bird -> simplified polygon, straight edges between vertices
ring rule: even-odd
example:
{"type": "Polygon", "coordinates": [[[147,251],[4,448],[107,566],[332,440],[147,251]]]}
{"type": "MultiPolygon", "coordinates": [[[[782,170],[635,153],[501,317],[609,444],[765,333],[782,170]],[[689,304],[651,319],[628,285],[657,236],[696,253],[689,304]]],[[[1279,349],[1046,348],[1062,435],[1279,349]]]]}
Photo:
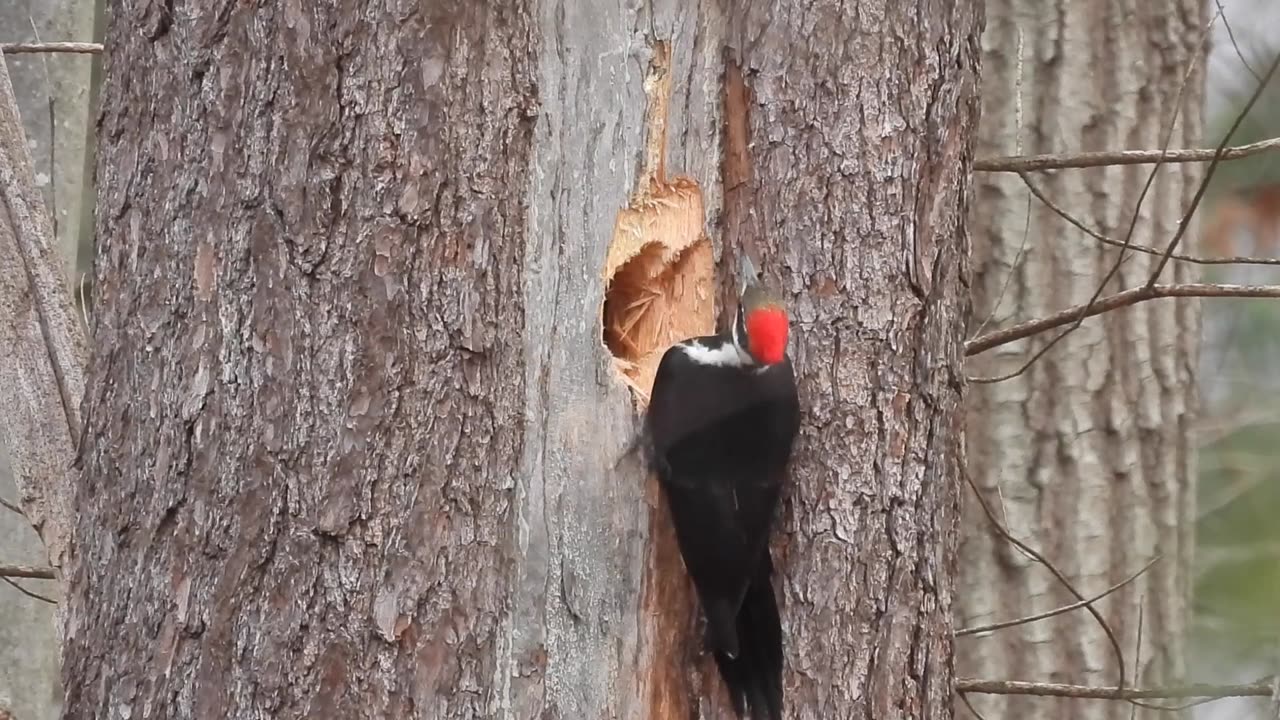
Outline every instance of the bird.
{"type": "Polygon", "coordinates": [[[800,422],[800,407],[793,367],[787,351],[790,319],[781,297],[761,282],[750,258],[743,253],[740,264],[738,305],[732,324],[721,334],[688,338],[672,345],[663,353],[655,377],[643,425],[649,466],[657,476],[670,513],[684,566],[691,577],[706,625],[705,642],[716,663],[738,719],[781,720],[783,704],[783,635],[779,610],[772,583],[774,568],[769,543],[800,422]]]}

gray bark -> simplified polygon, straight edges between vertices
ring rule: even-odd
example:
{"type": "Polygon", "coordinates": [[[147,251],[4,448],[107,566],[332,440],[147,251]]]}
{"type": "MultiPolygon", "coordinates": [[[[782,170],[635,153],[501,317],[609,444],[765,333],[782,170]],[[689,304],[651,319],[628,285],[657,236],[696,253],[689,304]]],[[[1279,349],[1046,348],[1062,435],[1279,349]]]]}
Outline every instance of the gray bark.
{"type": "MultiPolygon", "coordinates": [[[[88,135],[91,55],[77,54],[21,54],[7,57],[11,79],[21,111],[38,184],[54,214],[59,248],[70,269],[76,270],[86,176],[84,161],[88,135]]],[[[93,38],[94,0],[13,0],[0,5],[1,42],[66,41],[87,41],[93,38]]]]}
{"type": "Polygon", "coordinates": [[[632,462],[614,466],[636,429],[631,393],[601,340],[606,265],[624,216],[657,222],[675,203],[698,254],[710,248],[699,227],[724,220],[728,247],[758,250],[796,307],[796,359],[810,410],[782,545],[791,717],[881,717],[892,706],[912,717],[950,717],[950,608],[960,470],[960,342],[967,318],[965,200],[976,90],[978,12],[972,2],[914,17],[885,0],[861,20],[824,2],[808,9],[833,21],[811,34],[791,8],[660,2],[654,16],[592,2],[491,7],[460,0],[438,6],[357,12],[309,4],[194,6],[170,17],[161,5],[122,1],[109,20],[100,142],[94,357],[65,654],[66,717],[504,717],[729,717],[697,631],[688,587],[652,482],[632,462]],[[738,145],[723,152],[722,102],[749,87],[751,107],[726,120],[738,145]],[[664,75],[673,87],[668,114],[651,112],[664,75]],[[669,67],[652,50],[651,32],[672,42],[669,67]],[[743,80],[725,89],[727,42],[743,80]],[[720,164],[730,152],[751,165],[750,177],[720,164]],[[783,77],[779,60],[793,53],[806,60],[783,77]],[[664,176],[665,162],[702,186],[664,176]],[[736,198],[722,209],[721,172],[736,198]],[[770,222],[750,232],[751,206],[770,222]],[[835,194],[829,207],[811,194],[823,186],[835,194]],[[868,115],[847,112],[860,95],[868,115]]]}
{"type": "MultiPolygon", "coordinates": [[[[89,60],[82,56],[23,55],[4,58],[20,111],[36,180],[49,207],[56,210],[59,257],[71,268],[75,268],[81,201],[84,194],[84,164],[88,114],[89,60]]],[[[60,709],[61,687],[58,676],[58,647],[53,606],[28,597],[6,584],[0,584],[0,707],[9,707],[19,719],[38,720],[56,717],[60,709]]],[[[0,4],[0,43],[42,40],[82,40],[92,37],[93,2],[85,0],[17,0],[0,4]]],[[[0,562],[45,565],[48,561],[46,550],[27,518],[0,509],[0,562]]],[[[5,448],[0,442],[0,496],[16,503],[19,496],[5,448]]],[[[52,583],[26,581],[25,585],[42,594],[59,594],[52,583]]]]}
{"type": "MultiPolygon", "coordinates": [[[[1161,299],[1088,320],[1021,375],[1003,382],[975,386],[969,408],[969,473],[1012,534],[1045,553],[1085,596],[1095,595],[1135,572],[1158,554],[1163,559],[1142,578],[1096,604],[1116,633],[1125,656],[1128,684],[1153,684],[1181,679],[1189,605],[1195,469],[1192,437],[1199,324],[1197,301],[1161,299]]],[[[1199,44],[1207,21],[1204,2],[1125,6],[1103,0],[1067,0],[1047,15],[1041,2],[991,0],[984,39],[982,155],[1146,148],[1199,146],[1204,61],[1199,44]]],[[[1017,175],[980,175],[972,220],[975,240],[975,325],[991,329],[1088,301],[1120,252],[1079,232],[1030,194],[1017,175]]],[[[1110,643],[1093,617],[1078,610],[1049,620],[958,641],[957,672],[965,676],[1100,685],[1116,684],[1119,668],[1110,643]]],[[[957,625],[972,626],[1043,612],[1076,601],[1048,572],[997,536],[972,496],[966,501],[957,625]]],[[[1053,201],[1086,225],[1118,241],[1124,239],[1150,166],[1033,173],[1030,177],[1053,201]]],[[[1132,243],[1164,248],[1199,182],[1201,166],[1190,164],[1162,168],[1142,205],[1132,243]]],[[[1130,718],[1129,704],[1022,697],[973,697],[976,709],[990,717],[1130,718]]],[[[1058,333],[1052,332],[980,355],[970,363],[970,375],[997,376],[1014,371],[1058,333]]],[[[1155,264],[1149,255],[1131,252],[1107,292],[1144,283],[1155,264]]],[[[1165,270],[1163,283],[1193,280],[1193,267],[1175,262],[1165,270]]],[[[1194,228],[1180,250],[1194,253],[1194,228]]]]}

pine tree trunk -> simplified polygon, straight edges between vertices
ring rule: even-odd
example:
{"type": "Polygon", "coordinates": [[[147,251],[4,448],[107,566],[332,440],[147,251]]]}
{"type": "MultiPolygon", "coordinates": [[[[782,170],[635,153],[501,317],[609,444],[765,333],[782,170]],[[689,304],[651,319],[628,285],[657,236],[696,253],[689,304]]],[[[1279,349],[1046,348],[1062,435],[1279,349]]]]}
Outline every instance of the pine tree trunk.
{"type": "Polygon", "coordinates": [[[727,105],[725,245],[758,253],[792,299],[796,338],[793,352],[805,420],[783,525],[784,607],[790,717],[951,718],[951,601],[963,461],[962,330],[968,319],[968,237],[965,228],[972,133],[976,130],[979,10],[976,3],[925,3],[923,7],[886,0],[849,8],[834,4],[748,3],[734,37],[742,63],[728,72],[728,98],[743,97],[742,106],[727,105]]]}
{"type": "MultiPolygon", "coordinates": [[[[1136,572],[1159,554],[1163,558],[1142,577],[1095,605],[1117,634],[1129,685],[1181,680],[1189,598],[1195,466],[1192,436],[1199,323],[1197,301],[1161,299],[1086,321],[1019,376],[993,384],[975,384],[969,409],[969,472],[991,507],[1015,536],[1042,551],[1086,597],[1097,594],[1136,572]]],[[[1141,3],[1128,6],[1102,0],[1068,0],[1047,16],[1041,2],[991,0],[984,39],[981,156],[1144,148],[1199,146],[1201,135],[1204,3],[1180,0],[1174,8],[1141,3]]],[[[987,331],[1089,301],[1121,252],[1075,229],[1031,194],[1016,174],[980,175],[973,215],[975,284],[974,331],[987,331]]],[[[1117,684],[1120,668],[1112,645],[1093,616],[1080,609],[1042,622],[957,640],[957,672],[962,676],[1103,685],[1117,684]]],[[[957,626],[974,626],[1039,613],[1077,601],[1046,570],[998,537],[970,493],[965,504],[957,626]]],[[[1150,165],[1032,173],[1029,180],[1072,217],[1116,241],[1123,241],[1151,169],[1150,165]]],[[[1200,180],[1201,168],[1193,164],[1161,168],[1143,202],[1132,243],[1164,249],[1200,180]]],[[[1130,718],[1131,706],[1121,703],[1035,698],[973,697],[975,707],[988,717],[1130,718]]],[[[1017,370],[1057,334],[1053,333],[986,352],[970,363],[970,375],[1000,376],[1017,370]]],[[[1143,284],[1155,266],[1154,257],[1130,251],[1106,293],[1143,284]]],[[[1161,282],[1190,282],[1195,272],[1186,263],[1171,263],[1161,282]]],[[[1179,250],[1193,252],[1194,229],[1179,250]]]]}
{"type": "Polygon", "coordinates": [[[726,262],[746,246],[793,301],[805,424],[780,546],[789,717],[951,717],[951,602],[961,469],[961,342],[967,319],[967,179],[975,115],[978,11],[969,1],[915,15],[886,0],[839,12],[833,3],[719,8],[719,3],[660,3],[653,17],[584,1],[548,6],[454,2],[363,11],[292,2],[260,7],[120,3],[110,17],[100,133],[93,362],[64,659],[67,717],[729,718],[654,482],[621,456],[632,439],[652,357],[685,328],[712,326],[712,237],[724,233],[726,262]],[[666,317],[643,341],[612,323],[626,312],[630,281],[666,283],[666,317]]]}

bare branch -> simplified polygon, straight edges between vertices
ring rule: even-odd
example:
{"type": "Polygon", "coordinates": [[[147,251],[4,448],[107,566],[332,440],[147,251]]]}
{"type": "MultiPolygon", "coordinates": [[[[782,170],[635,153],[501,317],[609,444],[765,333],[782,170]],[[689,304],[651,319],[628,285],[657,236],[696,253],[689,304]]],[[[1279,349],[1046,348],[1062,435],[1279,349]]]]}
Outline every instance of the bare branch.
{"type": "Polygon", "coordinates": [[[1228,144],[1262,94],[1280,66],[1280,53],[1276,53],[1276,57],[1226,134],[1221,141],[1189,207],[1183,216],[1161,259],[1150,275],[1147,286],[1154,286],[1189,227],[1197,209],[1207,191],[1218,164],[1224,157],[1228,144]]]}
{"type": "Polygon", "coordinates": [[[1195,684],[1178,686],[1143,688],[1102,687],[1018,681],[984,680],[962,678],[955,681],[956,692],[985,694],[1047,696],[1086,699],[1120,700],[1181,698],[1272,697],[1272,686],[1270,682],[1236,685],[1195,684]]]}
{"type": "Polygon", "coordinates": [[[56,574],[53,568],[40,567],[23,565],[0,565],[0,577],[40,579],[46,579],[51,580],[56,579],[56,574]]]}
{"type": "MultiPolygon", "coordinates": [[[[1085,601],[1084,597],[1057,567],[1052,564],[1044,555],[1016,537],[1001,523],[971,476],[966,474],[967,483],[984,514],[995,531],[1005,540],[1044,566],[1063,587],[1080,601],[1085,601]]],[[[1097,622],[1107,637],[1116,658],[1118,669],[1118,680],[1122,689],[1125,685],[1126,677],[1124,655],[1117,636],[1101,613],[1086,601],[1083,606],[1086,610],[1097,622]]]]}
{"type": "Polygon", "coordinates": [[[98,43],[76,42],[30,42],[26,43],[0,43],[0,54],[60,53],[85,54],[100,54],[103,50],[103,45],[98,43]]]}
{"type": "Polygon", "coordinates": [[[0,497],[0,506],[1,506],[25,517],[24,511],[17,505],[2,497],[0,497]]]}
{"type": "Polygon", "coordinates": [[[18,485],[22,509],[43,540],[53,567],[61,567],[67,553],[71,526],[72,474],[81,425],[80,400],[83,396],[87,348],[84,328],[79,324],[71,295],[67,266],[59,256],[53,239],[47,209],[35,185],[30,156],[4,58],[0,54],[0,347],[7,349],[0,356],[0,443],[5,443],[18,485]]]}
{"type": "MultiPolygon", "coordinates": [[[[1148,176],[1140,193],[1117,257],[1110,269],[1098,284],[1090,300],[1086,310],[1101,297],[1107,286],[1118,273],[1123,263],[1127,260],[1126,251],[1132,247],[1132,241],[1143,204],[1165,159],[1182,105],[1182,99],[1196,66],[1196,60],[1201,57],[1208,42],[1211,29],[1218,16],[1215,14],[1201,34],[1198,50],[1192,57],[1174,100],[1174,107],[1161,143],[1161,152],[1148,176]]],[[[1080,326],[1088,313],[1082,313],[1075,323],[1059,332],[1016,369],[1002,376],[974,378],[969,378],[971,383],[990,383],[1001,382],[1018,376],[1025,372],[1056,345],[1080,326]]],[[[1123,672],[1119,682],[1124,683],[1123,672]]]]}
{"type": "Polygon", "coordinates": [[[44,595],[29,590],[10,578],[0,575],[0,580],[17,590],[21,593],[33,599],[50,604],[57,605],[56,601],[44,595]]]}
{"type": "MultiPolygon", "coordinates": [[[[1021,172],[1133,165],[1204,162],[1213,161],[1218,150],[1214,148],[1195,148],[1193,149],[1104,151],[1077,153],[1055,153],[1026,156],[1010,156],[975,160],[973,168],[975,172],[1021,172]]],[[[1220,160],[1234,160],[1280,150],[1280,138],[1273,138],[1235,147],[1224,148],[1220,160]]]]}
{"type": "Polygon", "coordinates": [[[1005,329],[992,332],[966,342],[965,355],[970,356],[1065,325],[1121,308],[1157,298],[1202,297],[1280,298],[1280,285],[1181,284],[1169,285],[1142,286],[1123,291],[1100,299],[1091,303],[1077,306],[1046,317],[1021,323],[1005,329]]]}
{"type": "Polygon", "coordinates": [[[1262,82],[1262,78],[1245,57],[1243,52],[1239,45],[1230,23],[1228,20],[1223,6],[1221,0],[1215,0],[1218,13],[1222,20],[1232,46],[1238,58],[1242,64],[1254,78],[1257,82],[1262,82]]]}
{"type": "Polygon", "coordinates": [[[1158,556],[1150,561],[1136,572],[1125,579],[1093,597],[1041,613],[1011,620],[956,630],[955,636],[960,637],[985,633],[1031,623],[1046,619],[1069,612],[1094,603],[1117,591],[1138,578],[1153,566],[1161,558],[1158,556]]]}
{"type": "MultiPolygon", "coordinates": [[[[966,693],[960,692],[959,696],[963,703],[972,715],[979,720],[986,720],[986,718],[973,706],[966,693]]],[[[4,720],[1,717],[0,720],[4,720]]]]}
{"type": "MultiPolygon", "coordinates": [[[[1017,173],[1034,196],[1053,212],[1078,229],[1101,243],[1150,255],[1163,256],[1164,250],[1131,243],[1127,244],[1109,237],[1089,227],[1051,200],[1044,191],[1035,184],[1026,171],[1017,173]]],[[[1257,265],[1280,266],[1280,258],[1249,257],[1245,256],[1215,257],[1203,257],[1174,253],[1171,257],[1175,260],[1204,265],[1257,265]]]]}

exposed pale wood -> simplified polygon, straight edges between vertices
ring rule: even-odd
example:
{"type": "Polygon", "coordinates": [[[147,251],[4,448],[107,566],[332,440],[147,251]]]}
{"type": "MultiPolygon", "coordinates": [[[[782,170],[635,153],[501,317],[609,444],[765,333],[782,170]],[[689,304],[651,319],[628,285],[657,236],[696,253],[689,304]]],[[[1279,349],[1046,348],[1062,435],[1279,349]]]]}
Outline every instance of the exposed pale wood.
{"type": "Polygon", "coordinates": [[[678,573],[650,571],[652,496],[636,464],[613,465],[637,428],[631,394],[605,349],[601,324],[606,258],[617,212],[628,206],[645,154],[647,27],[674,38],[668,167],[712,185],[693,214],[716,213],[719,43],[704,29],[719,20],[683,3],[659,3],[657,18],[583,1],[559,7],[455,2],[407,15],[295,5],[199,9],[169,18],[158,5],[123,3],[109,30],[98,175],[102,190],[94,325],[105,352],[95,366],[80,531],[85,559],[73,593],[66,672],[70,718],[150,704],[154,716],[305,716],[317,707],[340,717],[652,717],[642,664],[692,672],[686,657],[662,657],[655,627],[692,628],[692,614],[658,617],[640,608],[644,597],[685,581],[678,573]],[[158,671],[135,684],[119,683],[123,657],[147,658],[158,671]]]}
{"type": "MultiPolygon", "coordinates": [[[[682,719],[695,701],[695,662],[701,648],[691,597],[655,485],[632,459],[614,467],[640,427],[631,386],[643,392],[649,379],[643,373],[628,382],[602,343],[606,278],[635,247],[615,242],[630,228],[639,228],[641,243],[659,230],[675,234],[664,241],[699,254],[707,250],[696,240],[700,223],[718,213],[718,81],[722,66],[719,36],[724,22],[707,3],[659,2],[626,10],[590,0],[543,7],[537,30],[544,40],[537,79],[541,102],[535,138],[527,250],[530,266],[525,285],[526,415],[529,419],[519,490],[521,532],[513,597],[515,605],[510,692],[512,717],[682,719]],[[670,41],[670,100],[664,115],[649,32],[670,41]],[[697,186],[675,180],[690,177],[697,186]]],[[[704,307],[681,321],[685,331],[698,327],[704,307]]]]}

